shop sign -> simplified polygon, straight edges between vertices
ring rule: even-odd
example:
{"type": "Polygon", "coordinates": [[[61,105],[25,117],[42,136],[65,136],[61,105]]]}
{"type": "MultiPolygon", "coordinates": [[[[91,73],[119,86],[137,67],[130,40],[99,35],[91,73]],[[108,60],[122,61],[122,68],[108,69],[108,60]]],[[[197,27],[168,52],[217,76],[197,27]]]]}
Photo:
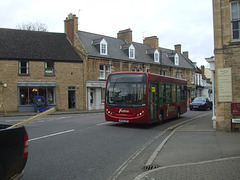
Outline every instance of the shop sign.
{"type": "Polygon", "coordinates": [[[240,114],[240,103],[231,103],[231,114],[240,114]]]}

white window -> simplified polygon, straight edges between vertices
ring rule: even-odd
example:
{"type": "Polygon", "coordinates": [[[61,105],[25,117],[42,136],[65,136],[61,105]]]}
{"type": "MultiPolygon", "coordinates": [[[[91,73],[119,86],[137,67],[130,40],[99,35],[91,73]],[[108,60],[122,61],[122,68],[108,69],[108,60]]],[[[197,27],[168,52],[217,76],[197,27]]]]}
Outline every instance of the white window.
{"type": "Polygon", "coordinates": [[[179,57],[177,53],[174,58],[174,61],[175,65],[179,65],[179,57]]]}
{"type": "Polygon", "coordinates": [[[105,79],[105,65],[101,64],[100,65],[100,79],[105,79]]]}
{"type": "Polygon", "coordinates": [[[28,75],[29,73],[29,62],[27,61],[19,61],[19,74],[24,75],[28,75]]]}
{"type": "Polygon", "coordinates": [[[106,79],[108,75],[109,74],[111,73],[111,65],[106,65],[106,79]]]}
{"type": "Polygon", "coordinates": [[[111,73],[111,65],[108,65],[100,64],[100,79],[106,79],[109,73],[111,73]]]}
{"type": "Polygon", "coordinates": [[[234,1],[232,2],[231,3],[231,16],[232,32],[232,39],[235,40],[240,40],[240,2],[238,1],[234,1]]]}
{"type": "Polygon", "coordinates": [[[135,59],[135,49],[133,45],[132,44],[129,48],[129,58],[131,59],[135,59]]]}
{"type": "Polygon", "coordinates": [[[194,74],[192,72],[191,79],[191,83],[194,84],[194,74]]]}
{"type": "Polygon", "coordinates": [[[100,41],[100,54],[103,55],[107,55],[108,53],[107,54],[108,49],[106,40],[105,39],[102,39],[101,43],[100,41]]]}
{"type": "Polygon", "coordinates": [[[154,55],[154,62],[159,62],[159,54],[158,50],[155,50],[154,55]]]}

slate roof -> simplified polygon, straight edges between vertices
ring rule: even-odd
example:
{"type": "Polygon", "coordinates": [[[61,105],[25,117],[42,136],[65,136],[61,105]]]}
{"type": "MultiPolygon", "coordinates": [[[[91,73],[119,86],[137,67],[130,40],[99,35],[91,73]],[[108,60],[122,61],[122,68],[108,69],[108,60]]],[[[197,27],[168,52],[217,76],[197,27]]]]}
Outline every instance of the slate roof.
{"type": "Polygon", "coordinates": [[[35,31],[8,29],[0,28],[0,59],[15,60],[44,60],[65,61],[82,62],[82,60],[73,47],[70,42],[67,38],[65,33],[55,33],[35,31]]]}
{"type": "Polygon", "coordinates": [[[172,53],[175,51],[170,49],[164,48],[159,48],[160,52],[160,63],[159,63],[154,62],[154,59],[146,52],[154,48],[151,46],[135,42],[132,43],[135,48],[135,59],[129,59],[129,58],[120,47],[123,46],[127,47],[127,42],[116,38],[87,32],[82,31],[78,31],[78,36],[81,42],[87,53],[87,55],[91,56],[107,58],[134,62],[146,63],[158,65],[162,64],[164,66],[168,66],[182,68],[191,69],[195,69],[191,62],[186,59],[188,58],[184,57],[181,53],[178,53],[179,57],[179,62],[180,60],[179,66],[176,66],[171,59],[169,59],[168,53],[172,53]],[[102,39],[104,38],[108,44],[108,55],[101,55],[97,49],[92,43],[94,40],[98,39],[102,39]]]}

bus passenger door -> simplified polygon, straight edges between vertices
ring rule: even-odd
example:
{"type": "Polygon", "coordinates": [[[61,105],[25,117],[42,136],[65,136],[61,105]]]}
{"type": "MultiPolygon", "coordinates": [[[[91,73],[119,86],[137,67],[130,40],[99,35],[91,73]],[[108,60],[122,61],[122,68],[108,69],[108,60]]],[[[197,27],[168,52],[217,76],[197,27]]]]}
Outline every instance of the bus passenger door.
{"type": "Polygon", "coordinates": [[[150,83],[149,88],[149,94],[148,92],[149,96],[148,98],[149,102],[148,101],[149,105],[149,118],[150,122],[153,122],[158,120],[158,99],[157,101],[158,93],[158,85],[153,83],[150,83]]]}

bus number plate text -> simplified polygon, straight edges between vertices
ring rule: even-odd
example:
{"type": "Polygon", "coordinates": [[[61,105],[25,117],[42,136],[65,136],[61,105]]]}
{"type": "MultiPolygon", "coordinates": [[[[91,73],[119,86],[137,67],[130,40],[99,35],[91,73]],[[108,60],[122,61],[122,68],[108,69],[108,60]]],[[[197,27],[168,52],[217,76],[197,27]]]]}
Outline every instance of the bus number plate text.
{"type": "Polygon", "coordinates": [[[129,120],[121,119],[119,119],[119,122],[129,123],[129,120]]]}

